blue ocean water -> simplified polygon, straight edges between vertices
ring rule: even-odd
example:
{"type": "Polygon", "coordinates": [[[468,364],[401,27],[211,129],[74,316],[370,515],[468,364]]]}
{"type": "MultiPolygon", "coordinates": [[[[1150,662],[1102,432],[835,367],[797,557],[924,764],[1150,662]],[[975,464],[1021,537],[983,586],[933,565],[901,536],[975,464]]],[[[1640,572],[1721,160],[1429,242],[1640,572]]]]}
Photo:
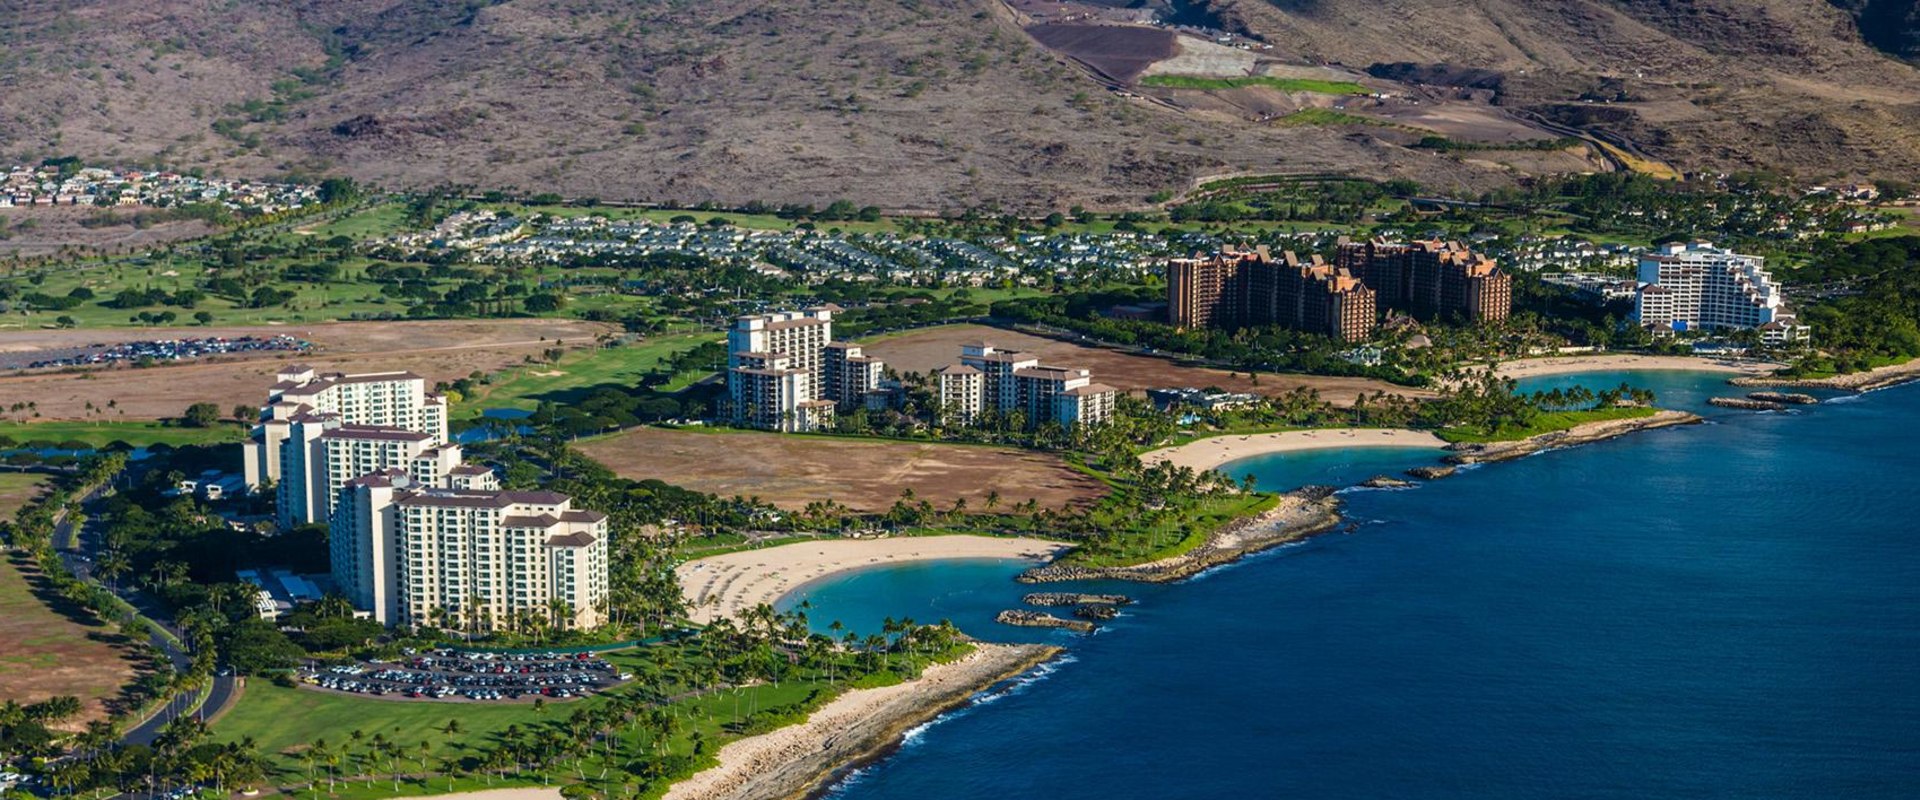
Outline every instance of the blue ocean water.
{"type": "MultiPolygon", "coordinates": [[[[1071,653],[1050,671],[914,732],[896,753],[845,778],[831,793],[852,800],[971,798],[1907,798],[1920,797],[1920,532],[1909,505],[1920,485],[1912,460],[1920,441],[1920,386],[1909,385],[1790,413],[1715,413],[1709,425],[1663,430],[1477,469],[1412,490],[1346,494],[1355,529],[1252,558],[1175,586],[1119,586],[1140,601],[1094,636],[996,626],[989,618],[1028,589],[1009,581],[1018,564],[981,562],[904,566],[846,576],[807,588],[816,624],[838,617],[857,628],[886,616],[949,618],[984,639],[1058,641],[1071,653]]],[[[1662,403],[1725,391],[1716,378],[1661,372],[1633,377],[1676,382],[1662,403]]]]}

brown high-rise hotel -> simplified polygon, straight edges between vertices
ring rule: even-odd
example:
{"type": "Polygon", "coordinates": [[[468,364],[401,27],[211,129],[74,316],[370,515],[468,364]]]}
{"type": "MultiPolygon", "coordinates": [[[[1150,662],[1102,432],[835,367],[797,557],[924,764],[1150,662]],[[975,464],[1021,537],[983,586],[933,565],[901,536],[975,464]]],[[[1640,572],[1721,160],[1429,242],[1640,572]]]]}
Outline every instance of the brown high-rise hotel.
{"type": "Polygon", "coordinates": [[[1420,241],[1402,244],[1375,240],[1363,243],[1341,242],[1334,262],[1357,276],[1377,293],[1381,305],[1406,312],[1420,319],[1444,319],[1458,316],[1472,322],[1504,321],[1511,313],[1512,279],[1491,260],[1482,258],[1456,242],[1420,241]]]}
{"type": "Polygon", "coordinates": [[[1228,327],[1275,325],[1324,334],[1349,341],[1369,339],[1376,325],[1375,293],[1349,271],[1328,265],[1316,255],[1305,262],[1289,251],[1276,260],[1264,247],[1254,251],[1225,250],[1208,257],[1172,260],[1168,272],[1170,322],[1179,327],[1228,327]]]}
{"type": "Polygon", "coordinates": [[[1333,266],[1315,256],[1305,262],[1289,251],[1276,259],[1264,248],[1249,252],[1229,248],[1211,256],[1172,260],[1168,268],[1169,322],[1183,328],[1277,325],[1357,342],[1371,337],[1377,324],[1376,304],[1428,319],[1459,316],[1475,322],[1503,321],[1510,313],[1513,281],[1493,261],[1477,256],[1459,244],[1426,241],[1395,245],[1378,240],[1365,243],[1341,242],[1333,266]]]}

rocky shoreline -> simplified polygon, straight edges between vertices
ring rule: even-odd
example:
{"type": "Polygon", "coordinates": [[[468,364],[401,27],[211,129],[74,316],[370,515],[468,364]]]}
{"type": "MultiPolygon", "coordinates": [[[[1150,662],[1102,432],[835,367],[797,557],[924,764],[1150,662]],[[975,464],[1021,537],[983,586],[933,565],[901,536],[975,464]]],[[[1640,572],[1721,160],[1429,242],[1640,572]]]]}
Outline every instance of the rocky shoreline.
{"type": "Polygon", "coordinates": [[[1730,384],[1742,387],[1767,387],[1829,389],[1853,391],[1868,391],[1920,379],[1920,358],[1902,364],[1892,365],[1865,371],[1817,379],[1798,379],[1768,376],[1750,376],[1731,379],[1730,384]]]}
{"type": "Polygon", "coordinates": [[[1340,523],[1339,502],[1330,487],[1307,487],[1281,496],[1279,505],[1265,513],[1231,522],[1215,531],[1206,541],[1188,553],[1144,564],[1116,567],[1089,567],[1055,562],[1031,569],[1016,578],[1023,584],[1105,579],[1147,582],[1171,582],[1186,578],[1212,567],[1231,562],[1245,555],[1301,540],[1334,529],[1340,523]]]}
{"type": "Polygon", "coordinates": [[[1543,434],[1516,441],[1455,445],[1449,448],[1453,453],[1442,460],[1457,465],[1498,462],[1519,458],[1548,449],[1581,445],[1613,438],[1637,431],[1699,423],[1703,418],[1687,412],[1662,410],[1651,416],[1585,423],[1566,430],[1543,434]]]}
{"type": "Polygon", "coordinates": [[[665,795],[666,800],[759,800],[808,797],[845,768],[885,755],[908,730],[968,702],[974,694],[1055,658],[1063,650],[1054,646],[982,644],[959,661],[930,667],[916,680],[893,686],[849,691],[814,712],[805,722],[729,743],[718,754],[719,764],[673,786],[665,795]]]}
{"type": "Polygon", "coordinates": [[[1028,605],[1048,607],[1092,605],[1107,605],[1111,606],[1126,605],[1132,602],[1127,596],[1115,594],[1055,593],[1031,593],[1024,596],[1022,602],[1028,605]]]}
{"type": "Polygon", "coordinates": [[[1078,632],[1091,632],[1095,627],[1093,623],[1085,620],[1071,620],[1038,611],[1020,609],[1001,611],[994,620],[1001,624],[1023,627],[1054,628],[1070,630],[1078,632]]]}

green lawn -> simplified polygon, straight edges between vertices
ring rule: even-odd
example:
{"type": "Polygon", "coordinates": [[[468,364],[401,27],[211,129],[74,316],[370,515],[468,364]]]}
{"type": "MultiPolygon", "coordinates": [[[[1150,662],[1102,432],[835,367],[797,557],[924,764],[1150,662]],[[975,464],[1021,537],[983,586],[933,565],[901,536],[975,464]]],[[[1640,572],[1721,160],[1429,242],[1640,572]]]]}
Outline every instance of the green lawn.
{"type": "MultiPolygon", "coordinates": [[[[565,402],[584,395],[595,387],[611,385],[625,387],[637,386],[643,375],[669,357],[706,342],[719,341],[721,337],[714,332],[654,336],[631,344],[571,352],[556,363],[520,366],[493,377],[492,382],[472,397],[462,397],[453,410],[456,418],[477,417],[484,409],[511,408],[532,411],[543,401],[565,402]]],[[[674,384],[685,384],[711,373],[699,369],[677,377],[674,384]]],[[[714,365],[716,370],[725,367],[723,363],[714,365]]]]}
{"type": "Polygon", "coordinates": [[[1448,442],[1477,444],[1519,440],[1546,433],[1568,429],[1581,424],[1600,421],[1649,417],[1657,413],[1658,409],[1647,407],[1615,407],[1580,411],[1548,412],[1539,414],[1530,425],[1523,427],[1508,426],[1493,430],[1459,427],[1439,429],[1433,432],[1448,442]]]}
{"type": "Polygon", "coordinates": [[[137,447],[165,444],[173,446],[238,442],[245,438],[247,428],[239,424],[223,422],[212,428],[196,428],[168,426],[156,421],[102,422],[73,422],[69,421],[39,422],[0,421],[0,435],[19,443],[34,442],[60,443],[83,442],[92,447],[103,447],[116,441],[137,447]]]}
{"type": "MultiPolygon", "coordinates": [[[[308,793],[309,766],[299,755],[323,738],[330,749],[352,753],[336,767],[338,776],[372,775],[337,787],[333,800],[436,794],[449,791],[449,778],[401,777],[396,788],[387,759],[362,760],[375,733],[401,745],[406,753],[397,768],[407,775],[421,774],[423,757],[428,771],[439,772],[444,761],[460,762],[467,771],[477,768],[479,757],[513,727],[542,736],[563,736],[569,717],[579,710],[606,704],[608,695],[546,704],[542,711],[527,703],[452,703],[382,699],[276,686],[264,678],[250,679],[240,702],[213,725],[214,740],[226,742],[252,738],[269,763],[269,783],[297,796],[327,797],[324,766],[317,773],[319,792],[308,793]],[[460,730],[450,735],[444,728],[456,719],[460,730]]],[[[844,679],[830,685],[826,673],[795,665],[782,681],[703,693],[686,683],[686,676],[705,668],[706,660],[692,643],[614,652],[606,657],[639,677],[613,692],[642,692],[652,699],[671,699],[676,728],[664,738],[666,751],[683,757],[693,753],[696,732],[705,745],[689,766],[702,767],[725,742],[795,721],[850,686],[844,679]]],[[[506,780],[467,776],[453,779],[454,790],[516,785],[575,783],[583,772],[591,784],[600,774],[617,775],[637,754],[655,752],[654,733],[643,725],[618,729],[610,765],[597,748],[578,765],[561,765],[545,775],[528,773],[506,780]]],[[[898,682],[904,676],[884,669],[860,680],[854,685],[875,686],[898,682]]],[[[658,796],[667,786],[660,782],[641,788],[641,796],[658,796]]],[[[947,660],[965,654],[959,649],[941,656],[947,660]]],[[[912,669],[928,659],[915,656],[912,669]]]]}
{"type": "Polygon", "coordinates": [[[1237,519],[1265,512],[1278,504],[1279,495],[1256,493],[1207,497],[1173,513],[1147,520],[1135,529],[1118,534],[1109,542],[1091,541],[1069,552],[1062,562],[1094,568],[1137,565],[1184,554],[1203,544],[1214,530],[1237,519]]]}
{"type": "Polygon", "coordinates": [[[1141,85],[1163,88],[1210,90],[1220,90],[1250,87],[1272,88],[1284,91],[1297,91],[1341,95],[1365,95],[1372,91],[1356,82],[1316,79],[1288,78],[1269,76],[1257,76],[1224,78],[1184,75],[1153,75],[1140,80],[1141,85]]]}

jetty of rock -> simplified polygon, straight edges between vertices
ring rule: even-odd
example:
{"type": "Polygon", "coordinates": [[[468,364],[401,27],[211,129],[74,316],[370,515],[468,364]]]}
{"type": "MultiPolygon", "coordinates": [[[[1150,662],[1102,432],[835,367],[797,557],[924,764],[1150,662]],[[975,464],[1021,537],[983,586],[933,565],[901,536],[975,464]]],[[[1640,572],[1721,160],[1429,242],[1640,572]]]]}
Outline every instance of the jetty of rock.
{"type": "Polygon", "coordinates": [[[1060,593],[1029,593],[1022,599],[1026,605],[1041,606],[1119,605],[1131,604],[1131,599],[1123,595],[1109,594],[1060,593]]]}
{"type": "Polygon", "coordinates": [[[1809,394],[1763,391],[1747,393],[1746,397],[1751,400],[1764,402],[1795,405],[1810,405],[1819,403],[1819,399],[1809,394]]]}
{"type": "Polygon", "coordinates": [[[996,617],[996,621],[1003,624],[1026,627],[1062,628],[1079,632],[1091,632],[1095,625],[1089,621],[1065,619],[1041,612],[1028,610],[1011,609],[1000,612],[996,617]]]}
{"type": "Polygon", "coordinates": [[[1713,397],[1708,400],[1709,404],[1717,407],[1761,411],[1777,411],[1787,408],[1784,403],[1745,398],[1729,397],[1713,397]]]}
{"type": "Polygon", "coordinates": [[[1363,482],[1361,486],[1372,488],[1406,488],[1416,486],[1415,482],[1384,475],[1377,475],[1363,482]]]}

